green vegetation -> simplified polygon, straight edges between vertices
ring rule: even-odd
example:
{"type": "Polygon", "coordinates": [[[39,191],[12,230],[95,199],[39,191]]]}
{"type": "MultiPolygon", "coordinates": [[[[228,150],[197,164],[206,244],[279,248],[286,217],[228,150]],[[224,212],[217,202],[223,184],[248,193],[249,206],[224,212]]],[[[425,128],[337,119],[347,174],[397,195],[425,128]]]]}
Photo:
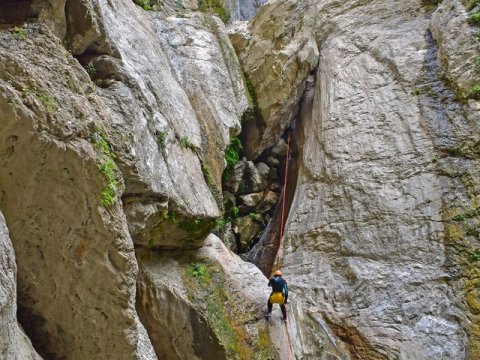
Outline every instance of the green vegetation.
{"type": "Polygon", "coordinates": [[[100,171],[103,175],[105,180],[105,184],[100,195],[100,202],[103,207],[111,207],[117,200],[116,196],[117,182],[115,175],[116,166],[114,162],[116,156],[112,150],[105,134],[101,131],[97,129],[91,136],[91,141],[95,149],[100,152],[103,156],[99,162],[98,166],[100,171]]]}
{"type": "Polygon", "coordinates": [[[185,149],[189,149],[195,152],[196,151],[196,147],[191,143],[187,137],[182,137],[180,140],[180,146],[185,149]]]}
{"type": "Polygon", "coordinates": [[[27,94],[30,94],[37,98],[45,107],[48,113],[52,113],[58,110],[58,104],[53,96],[49,94],[44,90],[40,88],[34,83],[30,83],[28,86],[23,89],[27,94]]]}
{"type": "Polygon", "coordinates": [[[463,221],[467,219],[473,218],[477,216],[477,211],[475,210],[470,210],[472,211],[467,211],[463,213],[457,215],[451,218],[453,219],[450,220],[457,221],[463,221]]]}
{"type": "Polygon", "coordinates": [[[424,85],[426,86],[418,87],[414,88],[411,93],[411,95],[416,96],[424,94],[428,94],[433,95],[431,86],[429,85],[424,85]]]}
{"type": "Polygon", "coordinates": [[[96,70],[95,66],[91,63],[88,64],[84,66],[84,67],[89,76],[92,77],[96,74],[96,70]]]}
{"type": "Polygon", "coordinates": [[[153,8],[152,4],[150,0],[134,0],[134,3],[138,5],[144,9],[144,10],[148,11],[153,9],[153,8]]]}
{"type": "Polygon", "coordinates": [[[156,137],[157,143],[160,149],[166,148],[165,147],[166,144],[165,141],[167,135],[167,131],[165,130],[161,131],[156,131],[155,135],[156,137]]]}
{"type": "Polygon", "coordinates": [[[480,234],[480,232],[477,228],[471,227],[469,227],[466,231],[466,235],[469,236],[473,236],[477,238],[479,238],[480,234]]]}
{"type": "Polygon", "coordinates": [[[255,220],[255,219],[257,215],[256,213],[252,212],[251,211],[248,215],[249,219],[251,220],[255,220]]]}
{"type": "Polygon", "coordinates": [[[469,0],[466,4],[465,6],[468,11],[472,10],[475,7],[480,4],[480,0],[469,0]]]}
{"type": "Polygon", "coordinates": [[[78,92],[79,89],[77,84],[74,79],[70,78],[68,78],[66,82],[67,87],[72,91],[77,92],[78,92]]]}
{"type": "Polygon", "coordinates": [[[472,262],[476,262],[480,261],[480,249],[476,249],[463,244],[458,244],[454,245],[455,249],[459,252],[467,255],[468,259],[472,262]]]}
{"type": "Polygon", "coordinates": [[[480,100],[480,84],[477,84],[471,88],[466,92],[465,96],[467,99],[471,99],[480,100]]]}
{"type": "Polygon", "coordinates": [[[232,206],[231,213],[233,218],[237,218],[239,215],[240,210],[239,209],[238,207],[234,206],[233,208],[232,206]]]}
{"type": "Polygon", "coordinates": [[[463,157],[467,158],[468,156],[468,154],[466,150],[459,146],[453,146],[446,149],[446,150],[449,155],[456,157],[463,157]]]}
{"type": "Polygon", "coordinates": [[[173,212],[168,211],[165,215],[165,219],[170,223],[176,223],[177,221],[177,215],[176,213],[172,211],[173,212]]]}
{"type": "Polygon", "coordinates": [[[213,13],[217,15],[224,23],[228,23],[230,19],[230,15],[229,14],[222,5],[221,1],[219,0],[199,0],[198,3],[198,9],[203,12],[206,13],[213,13]]]}
{"type": "Polygon", "coordinates": [[[26,40],[26,35],[25,30],[21,27],[15,26],[9,30],[12,35],[21,40],[26,40]]]}
{"type": "Polygon", "coordinates": [[[231,175],[235,165],[237,164],[240,159],[240,154],[243,149],[241,142],[238,137],[234,137],[232,140],[225,153],[226,167],[223,173],[222,178],[223,182],[228,181],[231,175]]]}
{"type": "Polygon", "coordinates": [[[468,18],[468,23],[472,25],[480,25],[480,11],[475,13],[468,18]]]}

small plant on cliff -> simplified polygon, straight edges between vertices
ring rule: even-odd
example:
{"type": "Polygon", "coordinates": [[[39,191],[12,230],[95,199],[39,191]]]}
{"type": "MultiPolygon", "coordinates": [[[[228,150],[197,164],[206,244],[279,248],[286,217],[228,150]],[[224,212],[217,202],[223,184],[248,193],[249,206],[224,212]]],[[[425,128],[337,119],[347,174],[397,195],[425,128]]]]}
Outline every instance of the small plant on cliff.
{"type": "Polygon", "coordinates": [[[163,130],[165,131],[158,131],[155,133],[158,146],[162,149],[165,148],[165,140],[167,135],[167,131],[163,130]]]}
{"type": "Polygon", "coordinates": [[[468,11],[472,10],[475,7],[480,4],[480,0],[469,0],[466,4],[465,6],[468,11]]]}
{"type": "Polygon", "coordinates": [[[116,201],[116,197],[117,181],[115,175],[115,171],[116,167],[114,161],[116,156],[112,150],[105,134],[98,129],[91,135],[91,141],[95,149],[103,154],[103,158],[98,160],[98,168],[103,175],[105,180],[105,184],[100,195],[100,202],[103,207],[111,207],[116,201]]]}
{"type": "Polygon", "coordinates": [[[225,24],[226,22],[227,24],[230,19],[230,15],[229,14],[222,5],[220,1],[221,0],[199,0],[198,3],[198,9],[203,12],[208,13],[206,12],[215,13],[225,24]]]}
{"type": "Polygon", "coordinates": [[[53,96],[49,94],[44,90],[39,87],[36,83],[33,82],[23,89],[26,93],[30,94],[37,98],[45,107],[47,111],[47,112],[52,113],[58,110],[58,104],[53,96]]]}
{"type": "Polygon", "coordinates": [[[234,137],[232,140],[225,153],[226,167],[223,174],[223,181],[227,181],[230,177],[235,165],[237,164],[240,159],[240,154],[243,149],[241,142],[238,137],[234,137]]]}
{"type": "Polygon", "coordinates": [[[472,15],[468,18],[468,23],[472,25],[480,25],[480,11],[472,15]]]}
{"type": "Polygon", "coordinates": [[[196,149],[195,147],[190,141],[187,137],[182,137],[180,140],[180,146],[185,149],[189,149],[193,151],[196,151],[196,149]]]}
{"type": "Polygon", "coordinates": [[[21,40],[25,40],[26,39],[26,35],[25,30],[21,27],[15,26],[9,30],[12,35],[21,40]]]}
{"type": "Polygon", "coordinates": [[[477,84],[471,88],[466,92],[465,96],[467,99],[471,99],[480,100],[480,84],[477,84]]]}
{"type": "Polygon", "coordinates": [[[238,207],[234,206],[231,210],[232,216],[234,219],[238,217],[239,215],[240,209],[238,207]]]}
{"type": "Polygon", "coordinates": [[[143,8],[143,9],[149,11],[147,10],[152,10],[153,8],[150,0],[134,0],[134,3],[138,5],[143,8]]]}

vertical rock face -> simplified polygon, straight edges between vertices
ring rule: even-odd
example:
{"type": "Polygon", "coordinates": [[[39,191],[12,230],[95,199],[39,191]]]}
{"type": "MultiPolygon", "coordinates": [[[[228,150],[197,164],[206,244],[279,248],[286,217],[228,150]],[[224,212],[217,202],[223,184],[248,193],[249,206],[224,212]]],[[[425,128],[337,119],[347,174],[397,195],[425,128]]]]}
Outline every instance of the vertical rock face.
{"type": "MultiPolygon", "coordinates": [[[[285,273],[289,275],[292,292],[302,293],[302,311],[306,313],[300,332],[304,334],[303,352],[315,351],[307,330],[313,327],[318,334],[325,331],[327,340],[332,334],[345,342],[347,351],[353,359],[471,359],[476,358],[475,310],[466,308],[458,272],[464,265],[451,263],[459,259],[451,245],[451,226],[462,209],[470,209],[477,199],[476,190],[461,184],[478,170],[477,155],[464,156],[451,149],[473,145],[478,137],[472,103],[464,105],[454,101],[454,94],[441,80],[437,46],[430,35],[428,17],[418,15],[425,10],[420,1],[384,2],[355,2],[341,5],[331,1],[318,1],[317,40],[322,41],[311,115],[307,115],[298,131],[302,154],[297,187],[287,226],[285,273]],[[461,179],[453,175],[457,170],[461,179]]],[[[458,59],[449,57],[450,33],[437,27],[447,8],[463,7],[457,0],[445,4],[434,17],[434,25],[439,38],[448,42],[439,45],[448,61],[447,71],[454,67],[452,78],[461,82],[468,72],[457,69],[458,59]]],[[[466,236],[467,245],[476,249],[479,241],[466,236]]],[[[462,17],[465,24],[466,13],[456,10],[462,17]]]]}
{"type": "Polygon", "coordinates": [[[230,16],[231,20],[248,20],[254,17],[260,7],[268,1],[266,0],[223,0],[225,7],[228,12],[230,16]]]}
{"type": "Polygon", "coordinates": [[[318,51],[313,31],[316,20],[316,9],[312,1],[282,1],[278,0],[270,2],[262,7],[256,17],[250,21],[247,28],[242,24],[230,28],[232,42],[236,49],[245,72],[255,90],[256,99],[261,113],[257,119],[252,119],[244,125],[246,147],[245,152],[249,158],[254,159],[267,148],[275,145],[281,135],[297,115],[299,110],[298,105],[304,92],[307,78],[311,70],[316,67],[318,60],[318,51]]]}
{"type": "Polygon", "coordinates": [[[17,322],[16,313],[16,266],[14,253],[3,216],[0,212],[0,315],[0,357],[3,359],[13,359],[40,360],[41,358],[35,351],[32,346],[30,341],[23,332],[17,322]]]}
{"type": "MultiPolygon", "coordinates": [[[[0,180],[1,208],[9,224],[9,229],[18,264],[18,307],[19,319],[41,355],[47,358],[87,359],[95,357],[106,358],[114,354],[120,359],[144,358],[145,348],[151,347],[148,338],[141,338],[142,329],[135,311],[135,289],[137,268],[132,243],[119,202],[105,204],[111,200],[105,193],[106,181],[110,187],[116,183],[106,177],[106,166],[114,173],[115,167],[108,155],[107,143],[99,150],[101,119],[96,112],[100,107],[86,73],[62,46],[48,28],[38,24],[30,24],[24,28],[26,39],[22,40],[7,32],[1,32],[0,66],[1,70],[0,97],[1,128],[0,133],[0,180]],[[31,62],[32,53],[37,59],[31,62]]],[[[114,188],[113,199],[120,190],[114,188]]]]}
{"type": "MultiPolygon", "coordinates": [[[[195,241],[208,233],[214,219],[220,216],[221,193],[220,180],[224,165],[223,151],[240,128],[240,119],[248,103],[238,62],[220,21],[209,15],[191,15],[187,18],[166,18],[160,13],[146,12],[131,2],[124,1],[110,2],[83,2],[84,10],[92,19],[92,30],[69,35],[73,44],[85,44],[74,51],[81,61],[94,70],[93,79],[102,86],[101,95],[106,104],[115,134],[113,144],[118,156],[118,162],[125,179],[126,188],[123,196],[133,238],[139,244],[158,247],[194,247],[199,245],[195,241]],[[195,221],[197,230],[196,235],[182,230],[195,221]],[[89,33],[98,33],[106,45],[98,46],[99,41],[89,37],[89,33]],[[164,220],[176,218],[175,224],[164,220]]],[[[71,13],[71,22],[75,23],[75,13],[71,13]]]]}

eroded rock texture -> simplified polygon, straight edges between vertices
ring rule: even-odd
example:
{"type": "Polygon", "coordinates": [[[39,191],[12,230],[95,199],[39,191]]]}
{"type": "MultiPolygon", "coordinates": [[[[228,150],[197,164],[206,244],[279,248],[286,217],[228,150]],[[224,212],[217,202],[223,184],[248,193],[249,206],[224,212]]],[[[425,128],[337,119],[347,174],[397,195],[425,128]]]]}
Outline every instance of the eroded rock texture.
{"type": "Polygon", "coordinates": [[[460,52],[453,58],[448,55],[457,40],[470,50],[477,45],[472,35],[454,39],[446,27],[459,23],[466,24],[466,13],[459,1],[446,1],[434,15],[432,24],[440,44],[436,44],[429,30],[431,8],[425,8],[420,1],[384,2],[358,1],[341,4],[330,1],[318,1],[317,40],[321,41],[319,64],[311,113],[308,109],[297,134],[302,147],[298,183],[287,227],[285,273],[290,274],[292,291],[302,294],[302,309],[309,321],[302,320],[299,332],[305,334],[297,353],[312,353],[315,340],[303,331],[314,328],[314,334],[329,328],[353,359],[475,359],[478,353],[477,320],[475,307],[465,307],[465,277],[458,272],[473,265],[471,257],[466,266],[454,248],[458,245],[478,248],[478,239],[467,235],[461,214],[469,211],[477,200],[477,155],[455,152],[456,147],[470,149],[478,140],[476,102],[458,103],[453,91],[442,82],[442,70],[453,80],[462,82],[468,71],[457,69],[458,64],[471,57],[470,51],[460,52]],[[452,226],[458,230],[452,245],[452,226]],[[439,46],[445,62],[438,61],[439,46]]]}
{"type": "Polygon", "coordinates": [[[16,266],[14,253],[9,236],[8,230],[2,214],[0,212],[0,315],[0,357],[3,359],[13,359],[40,360],[41,358],[32,347],[31,343],[17,322],[16,311],[16,266]]]}
{"type": "Polygon", "coordinates": [[[138,311],[149,332],[157,354],[160,359],[231,359],[235,358],[250,359],[278,359],[275,349],[269,345],[268,334],[263,317],[268,293],[266,286],[267,280],[253,264],[243,262],[238,256],[229,251],[217,236],[210,235],[202,248],[194,252],[156,254],[142,250],[137,253],[140,266],[138,311]]]}

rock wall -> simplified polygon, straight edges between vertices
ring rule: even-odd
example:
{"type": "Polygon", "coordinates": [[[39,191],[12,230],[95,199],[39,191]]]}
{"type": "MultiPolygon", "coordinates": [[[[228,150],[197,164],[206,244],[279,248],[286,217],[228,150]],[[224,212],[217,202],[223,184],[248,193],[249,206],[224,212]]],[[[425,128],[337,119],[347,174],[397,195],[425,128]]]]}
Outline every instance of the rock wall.
{"type": "MultiPolygon", "coordinates": [[[[464,144],[475,144],[478,139],[476,102],[460,103],[450,85],[444,83],[443,71],[452,80],[461,82],[469,73],[457,67],[460,53],[468,59],[476,43],[472,37],[454,38],[465,42],[466,52],[455,50],[457,57],[450,57],[454,35],[445,27],[461,23],[467,28],[464,7],[459,1],[445,2],[429,21],[434,8],[425,6],[419,1],[405,1],[393,3],[359,1],[341,5],[328,1],[318,1],[317,40],[321,42],[312,113],[298,131],[302,154],[297,187],[287,226],[285,273],[289,275],[292,291],[302,294],[300,307],[310,321],[300,320],[300,331],[306,338],[297,354],[314,351],[315,341],[308,336],[308,331],[333,334],[341,348],[354,359],[472,359],[477,356],[476,311],[465,307],[464,279],[459,278],[458,269],[475,267],[476,259],[461,260],[451,240],[452,226],[477,198],[476,187],[477,156],[460,154],[454,150],[464,144]],[[431,38],[430,25],[434,28],[438,44],[431,38]],[[466,178],[474,183],[469,187],[465,185],[466,178]]],[[[462,231],[455,240],[478,249],[478,240],[462,231]]]]}
{"type": "Polygon", "coordinates": [[[17,322],[16,313],[16,266],[14,253],[7,228],[2,214],[0,212],[0,315],[0,355],[2,359],[13,359],[40,360],[41,358],[32,347],[31,343],[17,322]]]}
{"type": "MultiPolygon", "coordinates": [[[[87,359],[94,358],[137,359],[291,359],[477,359],[480,355],[478,272],[479,118],[476,28],[466,19],[477,10],[457,0],[444,0],[438,6],[421,0],[391,1],[271,0],[249,21],[225,26],[213,13],[221,13],[218,3],[160,0],[140,6],[129,0],[34,1],[0,3],[0,209],[5,218],[18,265],[18,300],[14,296],[15,265],[4,225],[0,218],[0,245],[6,249],[0,266],[1,354],[8,357],[39,358],[18,326],[14,312],[18,301],[18,320],[43,358],[87,359]],[[287,128],[293,130],[295,144],[291,172],[296,172],[288,197],[293,197],[285,235],[284,271],[291,290],[288,325],[279,322],[278,308],[268,325],[262,317],[268,292],[265,278],[257,268],[233,255],[211,232],[225,214],[224,201],[233,197],[240,216],[226,231],[237,235],[242,251],[248,250],[270,220],[266,233],[276,237],[280,211],[270,212],[281,191],[278,181],[282,150],[275,156],[287,128]],[[231,182],[222,184],[226,148],[235,135],[243,140],[245,158],[236,165],[231,182]]],[[[248,257],[269,274],[277,243],[260,241],[248,257]]],[[[250,18],[262,2],[223,2],[236,10],[234,19],[250,18]]]]}

